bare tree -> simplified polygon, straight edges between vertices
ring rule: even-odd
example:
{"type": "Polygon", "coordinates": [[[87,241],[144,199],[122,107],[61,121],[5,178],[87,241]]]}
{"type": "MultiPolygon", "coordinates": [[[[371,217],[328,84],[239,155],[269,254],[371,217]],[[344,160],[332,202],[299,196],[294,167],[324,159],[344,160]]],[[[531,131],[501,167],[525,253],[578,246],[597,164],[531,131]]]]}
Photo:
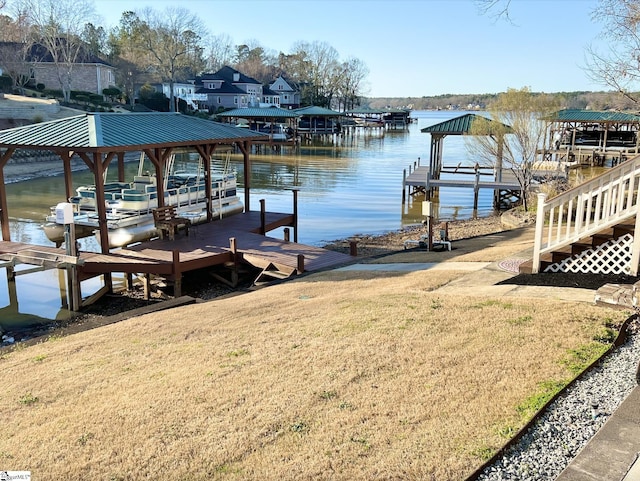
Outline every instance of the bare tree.
{"type": "Polygon", "coordinates": [[[234,55],[234,47],[232,39],[226,34],[220,34],[209,38],[206,43],[206,56],[205,60],[206,64],[205,68],[209,71],[214,72],[227,65],[231,65],[233,63],[234,55]]]}
{"type": "Polygon", "coordinates": [[[4,15],[0,16],[0,66],[11,79],[14,87],[18,89],[22,92],[31,79],[31,74],[29,53],[31,42],[31,28],[25,15],[17,12],[14,19],[4,15]]]}
{"type": "Polygon", "coordinates": [[[600,0],[599,6],[595,9],[592,16],[605,24],[601,36],[609,42],[608,49],[603,52],[591,46],[587,50],[587,72],[591,79],[620,93],[637,104],[639,100],[634,92],[637,92],[640,85],[640,5],[637,0],[600,0]]]}
{"type": "Polygon", "coordinates": [[[353,57],[343,62],[339,79],[338,88],[338,110],[342,104],[345,110],[355,107],[358,103],[358,99],[363,93],[363,83],[369,72],[368,68],[364,62],[357,58],[353,57]]]}
{"type": "Polygon", "coordinates": [[[81,37],[85,24],[90,22],[95,18],[94,6],[92,0],[16,0],[19,11],[24,12],[34,29],[35,45],[31,52],[31,57],[50,60],[55,67],[57,77],[66,103],[70,100],[71,87],[73,78],[74,66],[83,53],[83,45],[81,37]]]}
{"type": "Polygon", "coordinates": [[[265,84],[273,80],[274,74],[276,70],[276,55],[274,51],[269,51],[262,47],[260,43],[256,40],[251,40],[246,43],[236,46],[235,60],[233,64],[234,68],[253,78],[265,84]]]}
{"type": "Polygon", "coordinates": [[[337,50],[326,42],[315,41],[311,43],[299,42],[293,46],[293,53],[286,58],[287,62],[295,72],[299,75],[298,80],[302,87],[302,102],[309,105],[316,105],[329,107],[337,88],[336,80],[340,74],[339,56],[337,50]]]}
{"type": "Polygon", "coordinates": [[[539,150],[544,148],[547,139],[548,125],[544,119],[559,108],[558,97],[542,94],[534,94],[526,87],[519,90],[509,89],[506,93],[500,94],[494,103],[489,107],[490,119],[479,118],[472,124],[470,136],[465,138],[467,150],[481,165],[510,170],[515,176],[521,188],[524,209],[528,210],[528,194],[534,178],[534,166],[539,150]]]}
{"type": "Polygon", "coordinates": [[[509,12],[511,0],[474,0],[481,14],[491,16],[497,20],[503,18],[510,22],[511,22],[511,18],[509,12]]]}
{"type": "Polygon", "coordinates": [[[161,13],[147,7],[140,15],[141,22],[136,33],[136,38],[148,53],[147,59],[149,68],[153,68],[163,81],[169,81],[170,97],[170,110],[175,111],[174,83],[188,72],[192,74],[202,69],[204,63],[202,57],[203,49],[200,44],[201,40],[206,34],[206,29],[200,18],[183,8],[167,8],[161,13]]]}

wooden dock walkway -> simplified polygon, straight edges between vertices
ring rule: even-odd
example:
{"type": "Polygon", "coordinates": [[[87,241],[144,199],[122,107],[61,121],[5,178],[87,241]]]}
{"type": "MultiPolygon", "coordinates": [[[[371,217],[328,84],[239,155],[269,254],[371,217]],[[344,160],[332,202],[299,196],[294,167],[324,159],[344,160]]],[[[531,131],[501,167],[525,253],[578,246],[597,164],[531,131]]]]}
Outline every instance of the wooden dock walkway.
{"type": "Polygon", "coordinates": [[[507,190],[520,190],[520,185],[511,171],[507,170],[503,170],[503,180],[498,182],[494,180],[482,180],[482,176],[488,176],[486,172],[480,171],[476,174],[473,167],[451,167],[442,169],[440,173],[452,173],[474,177],[470,179],[447,179],[433,178],[429,170],[429,166],[419,166],[405,178],[405,185],[413,187],[419,187],[424,188],[427,183],[429,187],[461,187],[484,188],[507,190]]]}
{"type": "Polygon", "coordinates": [[[494,191],[494,207],[499,206],[504,203],[513,203],[521,198],[521,187],[514,174],[509,169],[503,169],[501,179],[496,181],[493,168],[474,166],[443,166],[438,172],[431,172],[428,166],[421,166],[417,164],[414,169],[409,171],[409,175],[405,172],[403,173],[402,202],[405,203],[407,188],[413,194],[421,192],[425,194],[426,200],[430,200],[433,190],[442,187],[472,188],[474,192],[474,211],[478,208],[479,189],[490,189],[494,191]],[[449,174],[455,174],[456,178],[441,179],[442,173],[449,174]],[[489,178],[492,180],[486,180],[482,178],[489,178]]]}
{"type": "MultiPolygon", "coordinates": [[[[346,263],[352,259],[349,255],[262,235],[263,218],[261,212],[249,212],[235,215],[218,221],[192,226],[189,237],[181,231],[174,240],[157,238],[105,254],[94,252],[80,252],[77,258],[65,255],[65,249],[4,241],[0,241],[0,260],[4,260],[5,266],[26,263],[41,268],[65,268],[71,265],[76,265],[78,281],[84,280],[105,274],[122,273],[129,275],[159,276],[174,284],[174,295],[181,295],[181,280],[184,273],[200,269],[219,267],[228,272],[229,278],[226,282],[232,284],[237,281],[237,269],[243,265],[272,274],[271,278],[282,278],[306,272],[317,271],[346,263]]],[[[293,215],[267,212],[264,216],[265,233],[281,227],[292,226],[293,215]]]]}

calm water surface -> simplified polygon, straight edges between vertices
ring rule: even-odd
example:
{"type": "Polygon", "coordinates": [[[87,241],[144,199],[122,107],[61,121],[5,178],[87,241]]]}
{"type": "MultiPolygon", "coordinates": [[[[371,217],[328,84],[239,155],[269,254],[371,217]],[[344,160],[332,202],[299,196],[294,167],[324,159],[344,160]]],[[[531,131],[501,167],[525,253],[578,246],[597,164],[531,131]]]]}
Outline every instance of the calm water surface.
{"type": "MultiPolygon", "coordinates": [[[[299,242],[315,245],[359,234],[380,234],[422,221],[421,208],[422,196],[409,197],[406,204],[402,205],[402,173],[420,159],[427,165],[430,147],[430,134],[421,133],[420,129],[464,114],[464,112],[419,112],[411,114],[417,120],[406,130],[387,131],[382,135],[376,134],[351,136],[332,142],[303,143],[298,149],[285,149],[280,153],[252,155],[253,168],[252,173],[251,210],[259,210],[259,199],[265,199],[267,211],[292,212],[292,188],[299,189],[299,242]]],[[[51,270],[17,277],[15,292],[10,293],[5,276],[0,273],[0,307],[0,328],[9,328],[30,323],[69,317],[69,313],[61,307],[58,271],[51,270]]],[[[11,223],[12,240],[41,245],[51,245],[40,226],[50,207],[64,200],[64,183],[62,175],[14,183],[6,185],[11,223]]],[[[440,190],[439,203],[434,205],[436,215],[441,221],[472,218],[473,189],[445,188],[440,190]]],[[[469,159],[462,137],[450,136],[445,139],[443,155],[445,164],[474,163],[469,159]]],[[[477,216],[492,214],[492,192],[481,188],[477,216]]],[[[92,175],[87,172],[75,172],[74,186],[92,183],[92,175]]],[[[83,284],[83,296],[89,295],[99,287],[98,281],[83,284]]],[[[94,239],[81,240],[81,249],[98,250],[94,239]]],[[[242,158],[234,155],[232,161],[242,180],[242,158]]],[[[137,170],[137,162],[127,164],[127,179],[137,170]]],[[[118,175],[113,167],[109,179],[118,175]]]]}

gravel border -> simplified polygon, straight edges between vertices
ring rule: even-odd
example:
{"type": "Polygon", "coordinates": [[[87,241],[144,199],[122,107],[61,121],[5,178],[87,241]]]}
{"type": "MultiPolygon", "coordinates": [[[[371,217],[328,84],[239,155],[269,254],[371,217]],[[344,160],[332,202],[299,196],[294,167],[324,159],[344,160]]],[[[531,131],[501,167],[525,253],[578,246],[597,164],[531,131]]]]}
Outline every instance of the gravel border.
{"type": "Polygon", "coordinates": [[[640,358],[640,337],[638,333],[639,319],[635,318],[627,327],[628,336],[626,342],[608,353],[591,369],[573,383],[552,402],[542,414],[517,442],[508,448],[502,456],[484,469],[476,476],[469,478],[484,481],[503,481],[507,480],[530,481],[545,481],[556,479],[604,424],[637,385],[636,375],[640,358]]]}

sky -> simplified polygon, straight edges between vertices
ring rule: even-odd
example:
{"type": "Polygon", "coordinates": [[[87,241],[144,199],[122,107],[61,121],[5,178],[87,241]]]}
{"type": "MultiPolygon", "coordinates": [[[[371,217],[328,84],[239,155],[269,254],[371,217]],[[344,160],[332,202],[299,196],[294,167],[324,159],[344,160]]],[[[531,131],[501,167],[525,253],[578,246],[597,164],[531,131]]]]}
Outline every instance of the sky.
{"type": "Polygon", "coordinates": [[[609,89],[590,80],[585,70],[587,58],[585,50],[590,44],[602,49],[603,43],[598,37],[604,26],[591,19],[597,0],[510,0],[510,22],[480,12],[475,0],[193,0],[178,3],[173,0],[94,0],[104,28],[116,26],[123,12],[151,7],[158,11],[175,6],[186,8],[199,16],[212,35],[227,34],[235,44],[258,42],[266,50],[289,53],[296,42],[325,42],[335,48],[343,61],[353,56],[364,62],[369,70],[364,93],[368,97],[416,97],[452,94],[473,94],[496,93],[527,87],[536,92],[600,91],[609,89]]]}

